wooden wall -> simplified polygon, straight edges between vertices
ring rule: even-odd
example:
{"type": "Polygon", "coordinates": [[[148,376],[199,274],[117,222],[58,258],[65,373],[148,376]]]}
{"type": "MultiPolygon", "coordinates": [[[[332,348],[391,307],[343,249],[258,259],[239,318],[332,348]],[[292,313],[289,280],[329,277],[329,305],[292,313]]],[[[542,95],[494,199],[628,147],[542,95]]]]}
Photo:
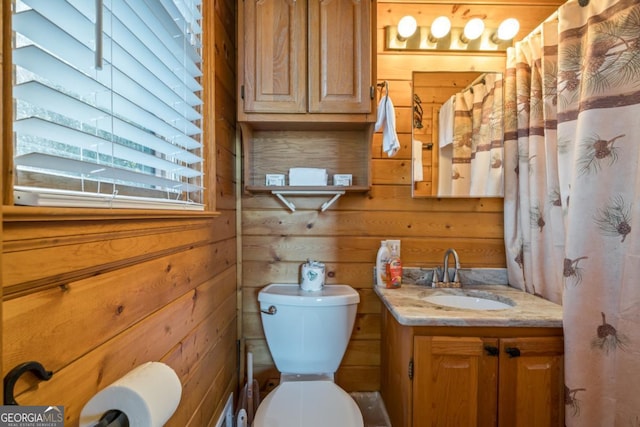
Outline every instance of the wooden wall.
{"type": "MultiPolygon", "coordinates": [[[[182,400],[168,426],[207,426],[216,421],[230,393],[238,389],[237,320],[237,257],[235,172],[235,42],[235,1],[219,0],[215,2],[203,2],[204,24],[208,48],[204,54],[205,118],[205,137],[212,150],[204,156],[216,165],[216,175],[210,175],[206,185],[220,215],[137,211],[112,211],[73,209],[49,209],[3,206],[2,261],[2,375],[21,362],[36,360],[55,373],[50,381],[38,383],[27,373],[16,386],[16,399],[20,404],[65,406],[66,426],[76,426],[81,408],[95,393],[143,362],[154,360],[165,362],[177,372],[183,387],[182,400]]],[[[5,161],[12,143],[5,121],[3,136],[5,161]]],[[[11,100],[5,87],[2,107],[11,109],[11,100]]],[[[5,170],[3,194],[11,193],[5,170]]],[[[4,12],[10,11],[5,0],[4,12]]],[[[2,19],[7,30],[8,18],[2,19]]]]}

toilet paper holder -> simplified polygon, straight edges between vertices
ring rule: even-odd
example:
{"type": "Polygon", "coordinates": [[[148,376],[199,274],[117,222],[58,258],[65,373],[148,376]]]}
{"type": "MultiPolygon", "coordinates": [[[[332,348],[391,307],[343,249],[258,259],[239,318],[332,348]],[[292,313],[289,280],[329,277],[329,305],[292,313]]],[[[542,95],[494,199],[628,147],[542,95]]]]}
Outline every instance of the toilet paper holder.
{"type": "Polygon", "coordinates": [[[53,376],[53,372],[45,369],[42,364],[36,361],[28,361],[30,362],[25,362],[15,367],[6,374],[4,378],[4,388],[3,405],[18,405],[14,396],[14,388],[17,381],[25,372],[32,372],[39,380],[48,381],[53,376]]]}
{"type": "Polygon", "coordinates": [[[127,416],[122,412],[118,410],[109,410],[104,414],[100,420],[94,427],[129,427],[129,421],[127,416]]]}
{"type": "MultiPolygon", "coordinates": [[[[53,376],[53,372],[46,370],[40,362],[34,361],[29,361],[16,366],[6,374],[3,381],[4,387],[3,404],[15,406],[19,405],[15,399],[14,392],[15,385],[19,378],[27,372],[32,372],[39,380],[48,381],[53,376]]],[[[94,427],[129,427],[129,421],[127,416],[122,412],[118,410],[108,410],[94,427]]]]}

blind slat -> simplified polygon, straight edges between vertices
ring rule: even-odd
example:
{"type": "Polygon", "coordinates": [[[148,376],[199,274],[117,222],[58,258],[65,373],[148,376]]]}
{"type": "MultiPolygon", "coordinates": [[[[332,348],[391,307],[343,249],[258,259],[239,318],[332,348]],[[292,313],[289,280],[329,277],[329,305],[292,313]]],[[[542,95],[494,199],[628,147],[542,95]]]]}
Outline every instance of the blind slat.
{"type": "Polygon", "coordinates": [[[158,61],[146,66],[155,72],[162,73],[167,72],[174,75],[170,81],[186,84],[190,91],[198,91],[203,89],[195,77],[201,76],[201,72],[193,60],[188,66],[184,63],[184,59],[177,58],[172,51],[165,43],[173,42],[173,39],[163,40],[146,25],[141,17],[136,14],[123,0],[117,0],[113,6],[121,12],[114,24],[118,26],[114,31],[114,40],[121,45],[126,46],[135,58],[142,58],[152,54],[158,61]],[[120,30],[124,27],[128,30],[124,33],[120,30]]]}
{"type": "Polygon", "coordinates": [[[104,164],[99,164],[72,159],[41,153],[30,153],[24,155],[16,156],[14,160],[15,166],[27,167],[62,172],[66,172],[84,175],[86,178],[98,181],[103,180],[111,183],[126,182],[141,183],[161,189],[169,191],[183,191],[188,193],[202,190],[202,187],[183,182],[179,182],[161,177],[141,173],[137,173],[130,170],[123,169],[104,164]]]}
{"type": "Polygon", "coordinates": [[[194,76],[201,76],[201,71],[195,64],[201,63],[201,58],[190,45],[185,42],[185,38],[181,31],[166,10],[160,3],[156,0],[157,6],[153,8],[148,7],[147,2],[136,0],[122,0],[141,18],[148,23],[149,28],[156,34],[163,44],[179,61],[184,62],[187,67],[187,71],[194,76]],[[185,61],[185,53],[190,61],[185,61]]]}
{"type": "MultiPolygon", "coordinates": [[[[55,90],[38,82],[31,81],[14,86],[14,97],[50,111],[58,111],[63,112],[70,119],[78,120],[91,125],[106,132],[111,132],[114,121],[107,111],[102,110],[80,100],[55,90]]],[[[115,95],[113,100],[114,109],[125,117],[137,119],[150,129],[177,145],[190,149],[199,148],[201,144],[188,136],[182,133],[177,129],[154,116],[138,109],[125,99],[115,95]]],[[[196,129],[199,133],[201,129],[196,129]]]]}
{"type": "MultiPolygon", "coordinates": [[[[98,136],[85,133],[85,132],[41,119],[32,117],[27,119],[17,120],[14,124],[14,131],[23,136],[32,136],[49,140],[86,150],[91,150],[120,159],[177,175],[183,177],[192,178],[201,176],[201,171],[180,165],[157,156],[152,152],[147,153],[128,147],[113,143],[98,136]]],[[[200,159],[195,156],[191,155],[194,163],[200,162],[200,159]]],[[[188,153],[188,152],[182,151],[174,154],[188,153]]]]}

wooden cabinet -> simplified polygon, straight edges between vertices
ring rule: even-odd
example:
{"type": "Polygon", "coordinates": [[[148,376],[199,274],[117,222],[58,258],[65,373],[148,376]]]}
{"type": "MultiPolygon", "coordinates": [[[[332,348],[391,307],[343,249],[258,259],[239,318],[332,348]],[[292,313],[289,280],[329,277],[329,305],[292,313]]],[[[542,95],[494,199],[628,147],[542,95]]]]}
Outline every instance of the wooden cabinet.
{"type": "Polygon", "coordinates": [[[401,326],[386,310],[383,314],[382,385],[382,396],[394,426],[433,427],[517,427],[522,426],[541,427],[564,426],[563,341],[561,328],[492,328],[460,327],[417,327],[401,326]]]}
{"type": "Polygon", "coordinates": [[[370,164],[373,129],[376,118],[374,101],[375,85],[373,61],[375,57],[374,24],[375,0],[244,0],[239,6],[238,33],[241,38],[238,50],[238,96],[243,99],[238,103],[238,121],[242,130],[244,187],[247,192],[273,193],[293,211],[296,205],[286,197],[323,195],[330,199],[319,208],[323,211],[343,194],[369,191],[371,183],[370,164]],[[266,174],[287,174],[291,167],[325,168],[330,177],[329,185],[315,187],[265,186],[266,174]],[[352,174],[352,186],[331,186],[334,174],[352,174]]]}
{"type": "Polygon", "coordinates": [[[238,121],[282,121],[309,120],[305,115],[318,113],[329,114],[365,114],[361,118],[329,117],[316,119],[329,121],[376,120],[370,113],[374,110],[372,95],[374,83],[372,61],[374,44],[372,40],[373,29],[372,13],[375,9],[375,2],[371,0],[246,0],[240,4],[239,33],[243,40],[239,48],[239,92],[243,100],[238,103],[238,121]],[[290,114],[304,115],[291,118],[290,114]]]}

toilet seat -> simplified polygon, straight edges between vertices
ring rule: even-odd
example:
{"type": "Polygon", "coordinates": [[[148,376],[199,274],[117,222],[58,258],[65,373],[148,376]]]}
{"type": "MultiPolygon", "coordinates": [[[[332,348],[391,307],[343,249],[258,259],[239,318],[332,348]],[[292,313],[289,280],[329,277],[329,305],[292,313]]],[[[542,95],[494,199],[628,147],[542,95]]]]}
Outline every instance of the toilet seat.
{"type": "Polygon", "coordinates": [[[364,427],[362,415],[356,403],[351,396],[331,381],[321,380],[319,381],[299,381],[283,382],[266,397],[257,410],[252,427],[325,427],[329,426],[342,427],[364,427]]]}

